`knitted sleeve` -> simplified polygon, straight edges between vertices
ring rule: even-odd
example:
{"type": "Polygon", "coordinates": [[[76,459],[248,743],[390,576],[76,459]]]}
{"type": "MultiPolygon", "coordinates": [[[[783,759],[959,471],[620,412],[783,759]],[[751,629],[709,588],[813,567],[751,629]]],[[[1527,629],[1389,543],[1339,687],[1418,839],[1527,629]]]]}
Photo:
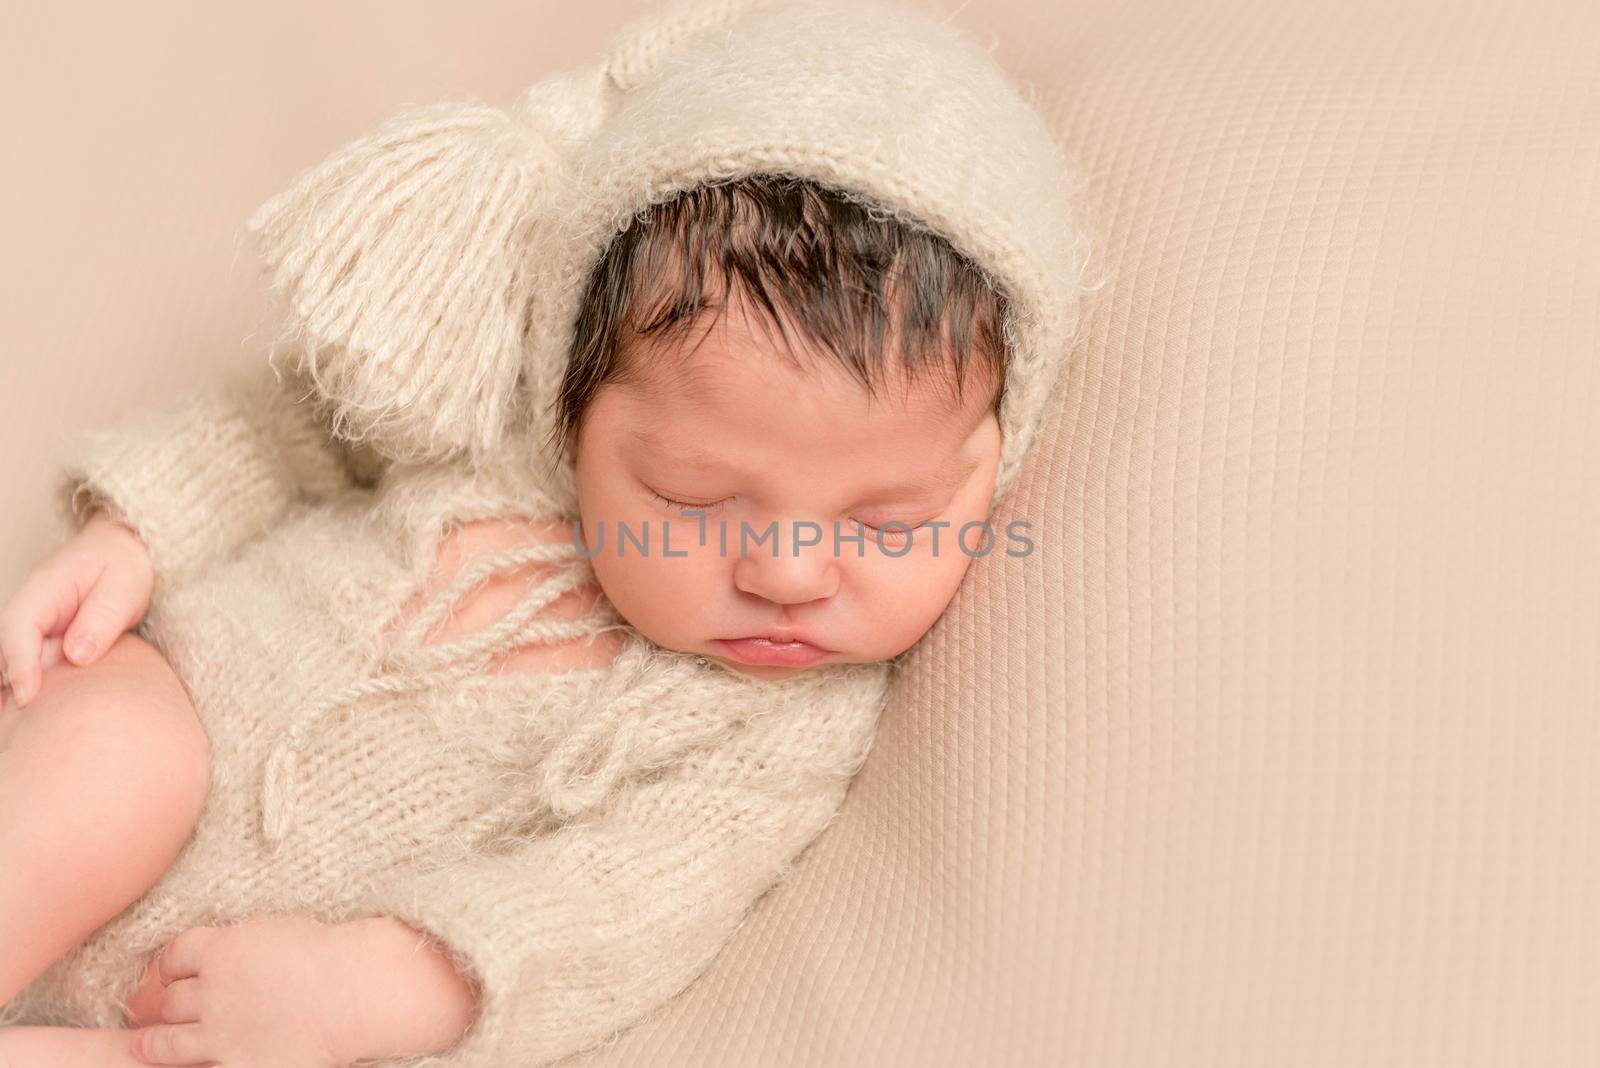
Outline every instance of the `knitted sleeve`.
{"type": "Polygon", "coordinates": [[[568,824],[549,836],[522,841],[506,852],[388,883],[360,911],[395,916],[442,943],[458,968],[477,988],[477,1017],[458,1043],[447,1052],[374,1062],[394,1068],[535,1068],[603,1043],[679,994],[708,966],[766,890],[787,878],[798,856],[836,816],[852,778],[871,746],[878,709],[860,701],[818,716],[844,730],[773,730],[777,744],[723,746],[633,782],[595,819],[568,824]]]}
{"type": "Polygon", "coordinates": [[[377,474],[376,459],[333,439],[292,375],[280,380],[269,365],[234,375],[216,387],[192,389],[160,407],[142,410],[119,422],[80,430],[67,437],[55,481],[55,507],[72,532],[80,528],[98,506],[137,531],[149,548],[158,586],[228,553],[272,524],[297,500],[326,498],[377,474]]]}

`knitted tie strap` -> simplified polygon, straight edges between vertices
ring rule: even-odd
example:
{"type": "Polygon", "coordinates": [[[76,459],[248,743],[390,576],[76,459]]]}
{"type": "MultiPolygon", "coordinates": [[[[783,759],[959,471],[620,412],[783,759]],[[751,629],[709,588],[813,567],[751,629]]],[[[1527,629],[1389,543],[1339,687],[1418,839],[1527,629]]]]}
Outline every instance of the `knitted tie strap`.
{"type": "Polygon", "coordinates": [[[358,706],[366,698],[429,689],[485,672],[497,654],[532,644],[554,644],[624,629],[628,626],[604,598],[586,615],[570,620],[538,618],[545,608],[562,594],[585,584],[593,576],[590,567],[571,543],[537,543],[471,557],[456,576],[418,614],[383,654],[373,674],[355,681],[299,711],[265,760],[261,796],[263,839],[273,850],[282,842],[294,820],[299,756],[318,726],[337,713],[358,706]],[[523,597],[496,622],[464,637],[435,645],[422,644],[426,636],[449,617],[459,602],[495,573],[515,570],[533,561],[564,563],[550,575],[527,583],[523,597]]]}

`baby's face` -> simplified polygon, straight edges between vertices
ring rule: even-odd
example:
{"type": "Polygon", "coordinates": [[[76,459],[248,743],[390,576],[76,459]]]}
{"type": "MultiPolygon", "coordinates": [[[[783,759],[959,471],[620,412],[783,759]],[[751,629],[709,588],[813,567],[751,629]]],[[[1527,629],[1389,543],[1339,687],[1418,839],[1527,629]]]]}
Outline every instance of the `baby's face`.
{"type": "Polygon", "coordinates": [[[905,651],[927,631],[951,600],[975,554],[1004,550],[1003,532],[966,531],[964,552],[956,538],[964,523],[985,521],[994,487],[1002,434],[992,410],[993,383],[980,371],[967,383],[959,410],[942,384],[880,387],[875,400],[841,368],[814,359],[804,374],[734,308],[709,333],[698,323],[687,335],[693,350],[680,370],[675,353],[657,383],[608,384],[593,398],[580,426],[576,463],[582,532],[594,571],[609,600],[631,625],[658,645],[701,655],[753,677],[780,678],[822,663],[879,661],[905,651]],[[781,650],[737,639],[790,634],[821,650],[781,650]]]}

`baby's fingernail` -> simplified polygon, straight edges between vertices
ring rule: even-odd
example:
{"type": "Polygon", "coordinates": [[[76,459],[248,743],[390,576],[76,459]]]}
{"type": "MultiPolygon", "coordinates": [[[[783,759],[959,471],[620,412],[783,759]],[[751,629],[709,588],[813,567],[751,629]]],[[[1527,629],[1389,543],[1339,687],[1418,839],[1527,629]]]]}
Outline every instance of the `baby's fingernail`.
{"type": "Polygon", "coordinates": [[[70,644],[69,653],[76,660],[82,660],[91,656],[94,651],[94,643],[89,639],[82,637],[77,637],[70,644]]]}

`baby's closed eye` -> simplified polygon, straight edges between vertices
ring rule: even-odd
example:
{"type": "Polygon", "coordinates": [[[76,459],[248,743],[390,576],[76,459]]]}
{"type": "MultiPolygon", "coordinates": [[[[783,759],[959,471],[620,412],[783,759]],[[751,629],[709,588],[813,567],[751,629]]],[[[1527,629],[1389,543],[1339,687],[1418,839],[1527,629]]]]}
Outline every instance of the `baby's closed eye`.
{"type": "MultiPolygon", "coordinates": [[[[400,616],[385,629],[391,633],[402,629],[449,583],[470,558],[534,541],[570,541],[572,534],[568,520],[511,519],[498,517],[452,526],[438,545],[435,564],[425,587],[407,603],[400,616]]],[[[459,602],[450,618],[425,638],[425,644],[434,644],[470,634],[498,620],[523,597],[529,580],[549,575],[559,565],[534,561],[515,570],[496,572],[459,602]]],[[[588,639],[572,639],[558,643],[526,645],[499,653],[488,667],[492,674],[556,673],[605,666],[615,658],[623,637],[613,630],[588,639]]],[[[602,592],[592,580],[586,584],[563,593],[544,608],[539,619],[576,620],[592,611],[602,592]]]]}

